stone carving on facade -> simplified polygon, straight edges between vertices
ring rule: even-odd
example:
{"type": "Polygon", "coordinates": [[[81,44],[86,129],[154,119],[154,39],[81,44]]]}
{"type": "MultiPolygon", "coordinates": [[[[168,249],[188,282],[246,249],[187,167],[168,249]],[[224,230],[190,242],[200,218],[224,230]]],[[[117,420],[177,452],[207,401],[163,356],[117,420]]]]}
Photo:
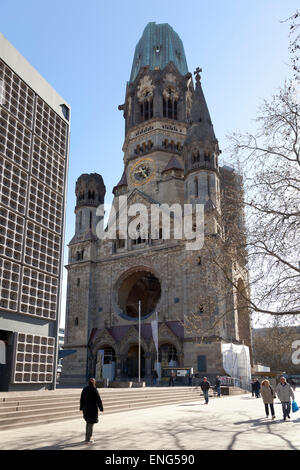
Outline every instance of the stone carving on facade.
{"type": "Polygon", "coordinates": [[[146,98],[149,98],[153,96],[153,94],[154,86],[153,81],[149,75],[145,75],[140,81],[138,86],[137,89],[137,96],[139,100],[140,101],[146,98]]]}

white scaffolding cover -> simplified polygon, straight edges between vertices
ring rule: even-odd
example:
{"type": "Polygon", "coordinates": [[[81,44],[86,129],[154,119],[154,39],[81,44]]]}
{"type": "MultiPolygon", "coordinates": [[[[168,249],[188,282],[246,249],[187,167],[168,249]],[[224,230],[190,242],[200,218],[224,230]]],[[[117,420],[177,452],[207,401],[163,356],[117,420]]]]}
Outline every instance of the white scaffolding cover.
{"type": "Polygon", "coordinates": [[[225,372],[232,377],[241,379],[248,382],[251,380],[251,367],[250,358],[249,347],[244,345],[238,345],[231,343],[222,344],[223,365],[225,372]]]}

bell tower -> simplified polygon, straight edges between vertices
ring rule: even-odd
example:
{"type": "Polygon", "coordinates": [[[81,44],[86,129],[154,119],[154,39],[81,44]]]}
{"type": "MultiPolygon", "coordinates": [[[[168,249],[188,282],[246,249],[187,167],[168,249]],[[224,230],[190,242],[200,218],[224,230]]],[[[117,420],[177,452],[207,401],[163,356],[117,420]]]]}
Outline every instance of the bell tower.
{"type": "Polygon", "coordinates": [[[119,106],[123,113],[125,121],[125,139],[123,147],[124,155],[124,173],[117,187],[117,193],[124,190],[126,181],[126,191],[130,192],[136,188],[161,203],[167,203],[178,202],[183,194],[183,166],[182,151],[191,108],[191,98],[193,91],[192,76],[188,71],[183,44],[177,33],[167,24],[148,23],[136,47],[130,79],[126,87],[125,103],[119,106]]]}
{"type": "Polygon", "coordinates": [[[221,212],[220,177],[218,159],[220,151],[202,88],[200,72],[203,70],[198,67],[194,73],[195,75],[196,85],[193,97],[190,119],[190,124],[187,130],[187,135],[184,144],[184,149],[183,153],[184,159],[185,191],[185,202],[203,204],[205,210],[207,231],[210,233],[222,232],[216,220],[220,218],[221,212]]]}

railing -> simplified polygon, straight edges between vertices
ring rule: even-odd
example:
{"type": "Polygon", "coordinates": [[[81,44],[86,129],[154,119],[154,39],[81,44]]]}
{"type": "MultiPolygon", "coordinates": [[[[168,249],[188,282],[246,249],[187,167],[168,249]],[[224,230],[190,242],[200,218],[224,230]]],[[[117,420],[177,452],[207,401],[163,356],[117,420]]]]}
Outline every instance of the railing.
{"type": "Polygon", "coordinates": [[[245,390],[251,391],[251,386],[250,381],[247,381],[240,379],[232,377],[224,376],[220,376],[222,377],[219,377],[221,381],[221,385],[227,386],[231,386],[238,387],[245,390]]]}

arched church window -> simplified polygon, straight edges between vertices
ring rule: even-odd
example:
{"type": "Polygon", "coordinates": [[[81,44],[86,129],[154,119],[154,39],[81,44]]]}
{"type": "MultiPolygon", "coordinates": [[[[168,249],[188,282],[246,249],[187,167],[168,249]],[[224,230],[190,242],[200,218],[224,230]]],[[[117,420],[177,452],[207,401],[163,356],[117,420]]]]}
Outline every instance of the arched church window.
{"type": "Polygon", "coordinates": [[[170,98],[168,101],[168,118],[172,119],[173,115],[172,102],[172,101],[170,98]]]}
{"type": "Polygon", "coordinates": [[[145,236],[141,233],[140,228],[141,228],[139,223],[136,228],[137,233],[138,237],[137,238],[132,240],[133,245],[135,245],[145,243],[146,239],[142,237],[145,236]]]}
{"type": "Polygon", "coordinates": [[[178,118],[178,95],[177,95],[175,90],[170,87],[164,91],[163,94],[163,116],[168,118],[171,119],[177,120],[178,118]]]}
{"type": "Polygon", "coordinates": [[[198,179],[196,176],[194,179],[195,196],[197,198],[199,194],[197,193],[199,192],[198,189],[198,179]]]}
{"type": "Polygon", "coordinates": [[[193,164],[199,162],[200,162],[200,155],[199,151],[195,151],[194,153],[193,151],[192,158],[192,162],[193,164]]]}
{"type": "Polygon", "coordinates": [[[140,104],[140,117],[141,121],[145,121],[151,119],[153,116],[153,97],[149,90],[145,90],[143,97],[140,99],[142,100],[140,104]]]}
{"type": "Polygon", "coordinates": [[[144,120],[148,120],[149,118],[149,102],[146,100],[144,104],[145,108],[145,113],[144,120]]]}
{"type": "Polygon", "coordinates": [[[173,115],[173,119],[177,120],[177,101],[174,101],[174,108],[173,115]]]}
{"type": "Polygon", "coordinates": [[[207,175],[207,187],[208,195],[209,197],[211,192],[210,189],[210,175],[207,175]]]}

